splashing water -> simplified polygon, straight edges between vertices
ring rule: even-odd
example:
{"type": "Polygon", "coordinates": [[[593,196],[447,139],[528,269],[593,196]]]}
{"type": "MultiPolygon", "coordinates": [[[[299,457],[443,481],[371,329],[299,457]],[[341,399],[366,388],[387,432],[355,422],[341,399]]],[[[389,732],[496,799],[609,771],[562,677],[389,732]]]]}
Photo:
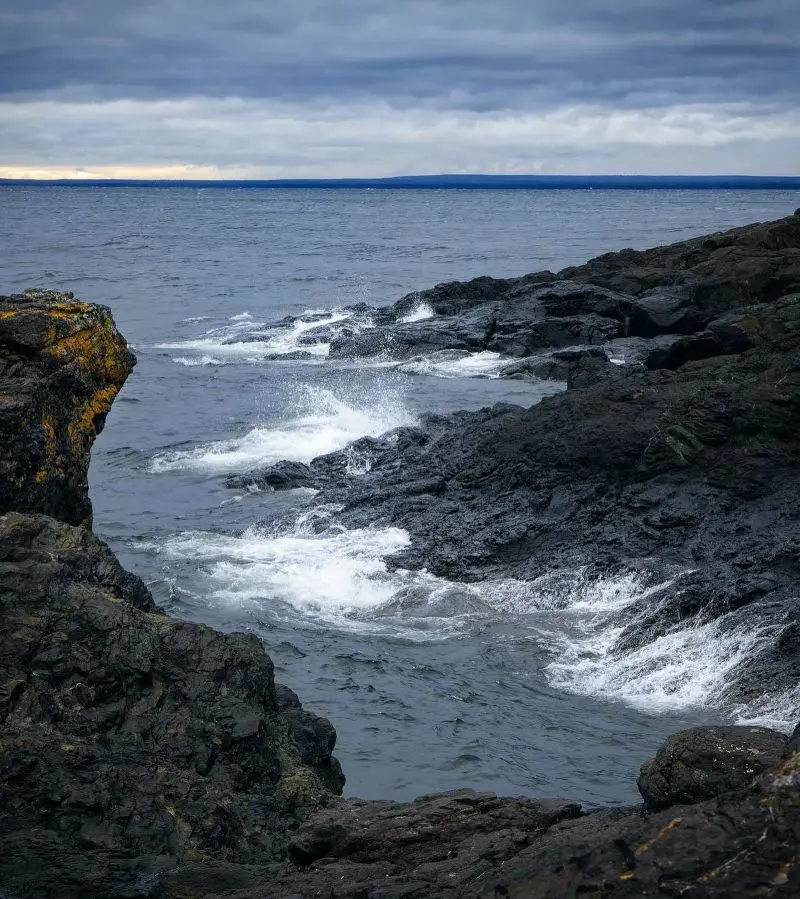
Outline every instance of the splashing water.
{"type": "Polygon", "coordinates": [[[445,378],[483,377],[488,378],[499,378],[501,369],[509,362],[498,353],[487,351],[465,354],[459,351],[440,351],[426,356],[401,363],[396,366],[397,370],[410,374],[428,375],[445,378]]]}
{"type": "Polygon", "coordinates": [[[263,322],[255,322],[252,315],[246,312],[232,316],[226,325],[208,330],[203,336],[180,341],[166,342],[155,345],[156,349],[203,353],[201,359],[215,359],[215,362],[192,362],[185,356],[176,357],[174,361],[184,365],[225,364],[254,364],[262,362],[267,358],[302,352],[320,358],[326,358],[330,349],[331,327],[346,322],[350,331],[359,332],[374,326],[371,319],[365,317],[355,318],[352,312],[336,309],[326,312],[308,311],[288,325],[269,326],[263,322]],[[318,340],[313,339],[316,330],[321,332],[318,340]]]}
{"type": "Polygon", "coordinates": [[[416,419],[395,394],[388,392],[376,397],[364,396],[351,402],[341,399],[327,388],[305,387],[295,405],[295,416],[278,424],[253,428],[242,437],[211,442],[188,450],[175,450],[160,453],[153,458],[150,468],[155,473],[180,470],[242,471],[284,460],[308,462],[316,457],[341,449],[354,440],[365,435],[376,436],[400,426],[414,424],[416,419]]]}
{"type": "Polygon", "coordinates": [[[398,324],[413,323],[429,319],[435,317],[435,312],[428,302],[421,301],[410,311],[404,316],[399,317],[397,320],[398,324]]]}
{"type": "Polygon", "coordinates": [[[648,713],[676,712],[705,707],[716,708],[741,723],[771,722],[770,726],[789,731],[800,714],[800,690],[762,697],[745,704],[731,704],[728,695],[738,669],[772,644],[780,624],[773,621],[760,624],[733,612],[712,621],[680,627],[632,649],[617,650],[617,642],[625,627],[619,613],[650,597],[674,586],[675,580],[644,588],[641,577],[633,574],[620,579],[602,580],[580,587],[575,601],[566,610],[558,627],[542,634],[558,659],[547,666],[546,672],[551,685],[570,692],[623,702],[648,713]]]}

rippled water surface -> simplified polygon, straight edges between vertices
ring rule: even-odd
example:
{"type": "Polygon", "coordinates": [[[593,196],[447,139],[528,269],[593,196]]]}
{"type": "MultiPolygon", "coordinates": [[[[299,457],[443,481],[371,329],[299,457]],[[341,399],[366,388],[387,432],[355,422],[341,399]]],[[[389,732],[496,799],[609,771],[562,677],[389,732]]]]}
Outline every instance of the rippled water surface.
{"type": "MultiPolygon", "coordinates": [[[[140,363],[117,401],[95,449],[90,477],[96,529],[173,613],[232,630],[250,630],[263,637],[281,679],[296,690],[307,707],[334,720],[350,795],[408,798],[432,790],[469,786],[512,794],[565,795],[593,803],[635,800],[634,772],[667,733],[690,723],[720,720],[715,701],[727,672],[750,644],[710,628],[698,629],[617,662],[608,656],[614,612],[633,602],[645,588],[633,578],[587,584],[576,567],[533,584],[501,580],[471,585],[447,582],[422,572],[388,571],[384,559],[409,541],[404,531],[381,526],[354,532],[335,527],[334,510],[317,504],[312,490],[275,494],[226,489],[223,478],[281,459],[309,460],[359,437],[415,422],[423,411],[445,412],[506,401],[529,406],[560,385],[499,381],[495,354],[440,355],[404,364],[355,365],[327,361],[328,338],[340,327],[370,327],[342,309],[353,303],[385,304],[438,282],[487,274],[504,277],[577,263],[599,253],[628,246],[640,248],[790,213],[800,204],[798,192],[406,191],[327,191],[53,188],[0,188],[1,292],[48,285],[109,305],[140,363]],[[274,327],[282,317],[305,314],[293,327],[274,327]],[[328,325],[326,340],[314,336],[321,323],[328,325]]],[[[352,457],[350,471],[355,479],[370,460],[352,457]]],[[[411,317],[423,321],[431,311],[418,306],[411,317]]]]}

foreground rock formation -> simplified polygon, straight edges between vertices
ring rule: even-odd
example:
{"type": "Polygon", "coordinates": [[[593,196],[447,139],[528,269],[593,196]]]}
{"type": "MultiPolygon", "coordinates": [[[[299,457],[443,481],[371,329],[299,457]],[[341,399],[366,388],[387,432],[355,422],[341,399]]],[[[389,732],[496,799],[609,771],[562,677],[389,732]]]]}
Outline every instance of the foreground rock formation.
{"type": "MultiPolygon", "coordinates": [[[[466,790],[403,804],[342,799],[333,726],[303,710],[292,691],[274,683],[271,663],[256,639],[177,620],[158,611],[146,587],[90,531],[86,473],[90,445],[133,362],[107,311],[61,294],[0,298],[0,470],[3,474],[0,525],[0,898],[38,897],[370,897],[797,896],[800,890],[800,739],[760,727],[699,728],[674,736],[641,770],[642,807],[584,810],[569,800],[503,799],[466,790]]],[[[621,635],[619,651],[690,618],[713,619],[742,608],[753,625],[768,618],[774,638],[740,677],[740,692],[797,688],[798,446],[800,215],[789,219],[645,253],[612,254],[566,273],[438,287],[423,299],[451,321],[402,324],[447,349],[491,309],[487,343],[527,360],[509,376],[535,376],[541,363],[565,372],[574,388],[528,411],[508,406],[428,422],[383,440],[361,442],[373,465],[356,487],[342,480],[343,459],[335,454],[302,467],[285,465],[251,476],[272,488],[314,483],[343,504],[344,521],[400,521],[414,536],[414,546],[399,562],[479,577],[496,567],[528,578],[573,559],[577,548],[595,570],[649,563],[666,571],[694,567],[677,586],[652,594],[621,635]],[[642,365],[623,370],[608,362],[607,340],[635,340],[642,365]],[[555,359],[530,361],[533,349],[568,350],[576,335],[591,344],[555,359]]],[[[415,295],[390,314],[414,308],[415,295]]]]}

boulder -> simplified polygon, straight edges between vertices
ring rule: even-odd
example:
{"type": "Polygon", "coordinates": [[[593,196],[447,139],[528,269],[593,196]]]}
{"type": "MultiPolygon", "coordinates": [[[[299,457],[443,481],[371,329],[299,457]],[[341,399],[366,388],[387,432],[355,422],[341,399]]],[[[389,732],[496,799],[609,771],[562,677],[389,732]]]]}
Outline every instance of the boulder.
{"type": "Polygon", "coordinates": [[[638,786],[648,811],[657,811],[677,805],[684,805],[703,801],[748,788],[754,780],[781,760],[788,742],[785,735],[764,727],[699,727],[683,731],[669,737],[656,755],[642,766],[638,781],[638,786]]]}

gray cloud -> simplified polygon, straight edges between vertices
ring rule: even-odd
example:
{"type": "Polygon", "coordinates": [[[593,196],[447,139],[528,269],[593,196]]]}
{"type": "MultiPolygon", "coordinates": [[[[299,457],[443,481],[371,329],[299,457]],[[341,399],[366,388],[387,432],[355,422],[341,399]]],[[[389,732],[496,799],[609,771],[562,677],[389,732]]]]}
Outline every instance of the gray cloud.
{"type": "Polygon", "coordinates": [[[23,167],[70,166],[165,168],[186,166],[250,174],[389,174],[405,171],[508,170],[792,172],[800,161],[797,90],[800,73],[800,21],[795,0],[479,0],[293,0],[285,5],[254,0],[156,0],[134,4],[112,0],[6,0],[0,10],[0,166],[11,172],[23,167]]]}
{"type": "Polygon", "coordinates": [[[134,5],[116,0],[75,0],[32,3],[8,0],[0,17],[0,92],[22,98],[66,89],[85,97],[239,96],[302,100],[323,97],[457,103],[472,108],[530,107],[602,98],[639,105],[696,99],[768,97],[788,103],[796,90],[800,53],[800,17],[794,0],[680,0],[666,4],[637,0],[606,2],[547,0],[496,0],[490,3],[467,0],[332,0],[299,0],[279,5],[243,0],[168,0],[134,5]]]}

